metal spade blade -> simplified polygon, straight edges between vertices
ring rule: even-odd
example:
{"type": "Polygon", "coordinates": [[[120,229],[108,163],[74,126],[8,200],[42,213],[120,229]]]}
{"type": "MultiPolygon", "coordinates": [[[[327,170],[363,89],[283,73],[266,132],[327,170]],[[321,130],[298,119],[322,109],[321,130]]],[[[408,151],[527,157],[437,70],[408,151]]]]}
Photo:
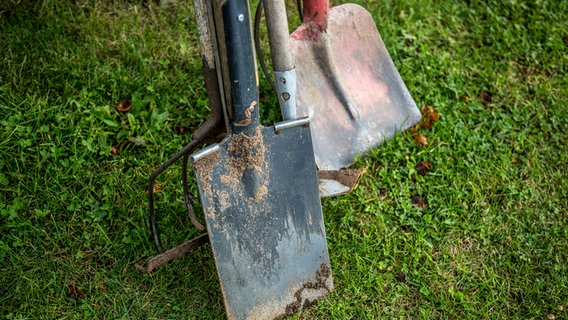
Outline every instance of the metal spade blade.
{"type": "Polygon", "coordinates": [[[294,53],[297,76],[298,98],[298,115],[310,117],[317,165],[320,169],[333,170],[348,166],[354,162],[355,157],[366,153],[370,149],[393,137],[395,133],[405,130],[420,120],[421,115],[408,91],[386,49],[371,15],[363,8],[354,4],[346,4],[328,9],[328,0],[304,0],[304,22],[291,36],[291,46],[294,53]]]}

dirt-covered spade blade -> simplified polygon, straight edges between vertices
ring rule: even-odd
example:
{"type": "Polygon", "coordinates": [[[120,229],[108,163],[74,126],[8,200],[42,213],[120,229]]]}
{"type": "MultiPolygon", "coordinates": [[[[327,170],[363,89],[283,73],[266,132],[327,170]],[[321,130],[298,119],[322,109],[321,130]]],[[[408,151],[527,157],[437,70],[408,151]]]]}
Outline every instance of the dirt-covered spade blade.
{"type": "Polygon", "coordinates": [[[290,314],[330,292],[333,288],[317,181],[309,128],[300,124],[290,128],[278,130],[274,127],[258,128],[254,135],[248,136],[243,133],[231,136],[221,143],[194,155],[193,159],[209,234],[219,275],[228,316],[232,319],[271,319],[281,315],[290,314]]]}
{"type": "Polygon", "coordinates": [[[333,286],[319,193],[308,118],[287,121],[270,127],[260,126],[258,119],[258,92],[247,0],[228,0],[222,3],[222,18],[226,47],[232,109],[231,134],[220,143],[211,146],[190,156],[198,182],[201,201],[227,312],[228,319],[271,319],[293,313],[333,290],[333,286]]]}

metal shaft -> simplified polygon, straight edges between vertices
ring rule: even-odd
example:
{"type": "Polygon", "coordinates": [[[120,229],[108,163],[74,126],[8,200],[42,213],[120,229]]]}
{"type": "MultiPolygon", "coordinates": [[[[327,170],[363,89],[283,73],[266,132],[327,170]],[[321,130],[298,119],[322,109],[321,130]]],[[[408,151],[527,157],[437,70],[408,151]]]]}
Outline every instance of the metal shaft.
{"type": "Polygon", "coordinates": [[[249,136],[253,135],[256,128],[259,124],[258,101],[258,77],[256,68],[249,9],[247,0],[227,0],[222,7],[223,26],[227,51],[227,64],[229,73],[231,92],[231,101],[233,113],[232,124],[233,133],[237,134],[242,132],[249,136]]]}

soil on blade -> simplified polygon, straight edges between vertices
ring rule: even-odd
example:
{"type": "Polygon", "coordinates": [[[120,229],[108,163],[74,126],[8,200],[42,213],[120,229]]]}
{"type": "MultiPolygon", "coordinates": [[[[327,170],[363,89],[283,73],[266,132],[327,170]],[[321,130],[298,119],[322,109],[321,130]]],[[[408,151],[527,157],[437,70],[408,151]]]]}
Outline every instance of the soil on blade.
{"type": "Polygon", "coordinates": [[[212,154],[197,161],[193,164],[195,171],[199,174],[199,178],[201,183],[203,187],[203,191],[209,195],[212,193],[211,184],[212,177],[211,176],[213,166],[220,160],[220,156],[218,152],[212,154]]]}
{"type": "MultiPolygon", "coordinates": [[[[220,177],[222,183],[229,187],[233,190],[237,189],[243,177],[244,170],[253,169],[260,173],[264,172],[267,167],[266,154],[266,150],[261,129],[257,128],[254,135],[248,136],[243,133],[233,135],[228,145],[228,151],[230,155],[227,161],[228,174],[220,177]]],[[[261,174],[263,180],[255,191],[253,198],[258,201],[267,194],[268,176],[261,174]]]]}

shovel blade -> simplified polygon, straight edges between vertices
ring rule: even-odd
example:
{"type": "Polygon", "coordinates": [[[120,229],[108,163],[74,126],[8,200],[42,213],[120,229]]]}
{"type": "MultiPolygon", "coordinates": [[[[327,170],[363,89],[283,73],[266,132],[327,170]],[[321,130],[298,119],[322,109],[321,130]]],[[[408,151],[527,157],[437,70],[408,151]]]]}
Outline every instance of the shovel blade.
{"type": "Polygon", "coordinates": [[[311,125],[315,156],[318,167],[325,170],[336,170],[351,165],[356,157],[392,138],[397,133],[405,130],[419,121],[421,115],[388,53],[371,16],[364,8],[353,4],[344,4],[330,9],[327,27],[327,32],[320,32],[314,24],[302,24],[291,36],[291,43],[296,63],[298,90],[298,116],[309,116],[311,125]]]}
{"type": "Polygon", "coordinates": [[[196,175],[210,239],[228,318],[233,319],[272,319],[295,312],[333,290],[333,286],[316,173],[309,128],[305,125],[278,130],[273,127],[259,127],[253,136],[241,134],[230,136],[223,141],[191,157],[196,175]]]}

